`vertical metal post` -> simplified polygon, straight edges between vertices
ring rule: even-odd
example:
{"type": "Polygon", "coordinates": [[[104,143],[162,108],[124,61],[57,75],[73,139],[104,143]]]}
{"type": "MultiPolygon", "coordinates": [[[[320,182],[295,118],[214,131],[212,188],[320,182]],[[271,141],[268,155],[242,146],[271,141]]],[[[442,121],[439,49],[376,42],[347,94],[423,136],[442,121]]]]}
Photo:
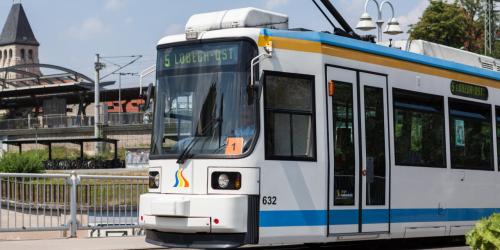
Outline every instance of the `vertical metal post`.
{"type": "Polygon", "coordinates": [[[382,32],[384,21],[378,21],[376,22],[377,26],[378,33],[377,40],[379,43],[383,41],[382,38],[382,36],[383,32],[382,32]]]}
{"type": "Polygon", "coordinates": [[[77,192],[78,178],[75,171],[73,171],[70,176],[69,178],[69,182],[71,186],[70,195],[70,237],[74,238],[75,237],[77,236],[77,192]]]}
{"type": "MultiPolygon", "coordinates": [[[[94,117],[94,136],[99,139],[101,135],[100,130],[99,123],[100,125],[100,95],[99,91],[100,79],[100,70],[102,69],[102,65],[100,62],[100,55],[96,54],[95,72],[94,95],[94,102],[95,106],[94,111],[95,112],[94,117]]],[[[96,146],[96,150],[100,147],[96,146]]]]}
{"type": "Polygon", "coordinates": [[[118,122],[121,126],[121,120],[122,110],[121,93],[121,81],[122,73],[119,73],[119,91],[118,93],[119,97],[118,95],[119,103],[119,115],[118,122]]]}
{"type": "Polygon", "coordinates": [[[49,142],[48,145],[48,149],[49,153],[48,157],[50,162],[52,159],[52,143],[49,142]]]}
{"type": "Polygon", "coordinates": [[[83,162],[84,158],[84,149],[83,142],[80,142],[80,161],[83,162]]]}

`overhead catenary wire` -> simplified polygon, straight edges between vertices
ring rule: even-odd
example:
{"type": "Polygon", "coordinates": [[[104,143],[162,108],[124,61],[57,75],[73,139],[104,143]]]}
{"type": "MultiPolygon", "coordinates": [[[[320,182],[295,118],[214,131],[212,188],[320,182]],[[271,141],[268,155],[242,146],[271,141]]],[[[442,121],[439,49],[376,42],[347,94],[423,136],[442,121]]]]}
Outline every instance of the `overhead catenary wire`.
{"type": "MultiPolygon", "coordinates": [[[[109,76],[114,74],[130,65],[134,64],[137,61],[141,58],[142,58],[142,55],[136,55],[132,56],[120,56],[106,57],[100,57],[101,59],[120,58],[126,58],[124,57],[132,58],[132,60],[128,62],[124,65],[119,66],[118,68],[107,74],[101,77],[100,80],[102,80],[109,76]]],[[[117,63],[116,65],[118,65],[117,63]]]]}

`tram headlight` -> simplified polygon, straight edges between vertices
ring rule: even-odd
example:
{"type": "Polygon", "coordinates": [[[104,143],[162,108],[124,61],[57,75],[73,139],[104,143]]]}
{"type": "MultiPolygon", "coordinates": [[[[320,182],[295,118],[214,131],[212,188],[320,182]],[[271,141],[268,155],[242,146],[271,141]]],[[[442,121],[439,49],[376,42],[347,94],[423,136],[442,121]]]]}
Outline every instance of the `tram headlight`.
{"type": "Polygon", "coordinates": [[[149,188],[152,189],[158,189],[160,184],[160,175],[158,171],[153,171],[149,172],[149,188]]]}
{"type": "Polygon", "coordinates": [[[219,189],[230,190],[239,190],[241,187],[241,174],[238,172],[213,172],[211,178],[211,185],[212,189],[216,189],[221,190],[219,189]]]}
{"type": "Polygon", "coordinates": [[[218,178],[218,184],[220,188],[224,189],[228,187],[230,181],[228,176],[226,175],[228,174],[220,174],[218,178]]]}

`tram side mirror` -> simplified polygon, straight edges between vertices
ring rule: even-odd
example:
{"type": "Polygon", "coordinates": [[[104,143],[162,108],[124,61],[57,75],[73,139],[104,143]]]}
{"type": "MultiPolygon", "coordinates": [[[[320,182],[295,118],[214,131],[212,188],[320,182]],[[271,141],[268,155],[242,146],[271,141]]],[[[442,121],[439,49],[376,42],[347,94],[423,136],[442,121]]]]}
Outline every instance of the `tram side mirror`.
{"type": "Polygon", "coordinates": [[[247,99],[248,105],[252,105],[254,101],[253,100],[255,95],[254,94],[254,87],[251,85],[247,85],[247,99]]]}
{"type": "Polygon", "coordinates": [[[254,81],[253,86],[252,84],[248,84],[247,87],[247,95],[248,105],[253,105],[254,101],[258,98],[255,98],[259,96],[261,85],[261,81],[260,79],[254,81]]]}

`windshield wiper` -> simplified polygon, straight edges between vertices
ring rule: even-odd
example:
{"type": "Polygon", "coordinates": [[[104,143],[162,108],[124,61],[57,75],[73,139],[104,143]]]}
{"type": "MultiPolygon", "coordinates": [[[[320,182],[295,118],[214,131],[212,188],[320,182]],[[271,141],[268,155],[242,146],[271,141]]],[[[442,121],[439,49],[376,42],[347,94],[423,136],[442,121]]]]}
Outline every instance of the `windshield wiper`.
{"type": "MultiPolygon", "coordinates": [[[[186,159],[190,158],[194,155],[188,153],[193,149],[195,145],[202,137],[200,136],[195,136],[181,153],[178,158],[177,161],[178,164],[184,164],[186,159]]],[[[222,120],[218,118],[214,119],[210,122],[202,129],[202,133],[200,134],[204,134],[209,128],[213,128],[217,124],[219,124],[222,120]]]]}
{"type": "Polygon", "coordinates": [[[221,96],[220,103],[220,107],[219,116],[217,120],[217,123],[219,127],[219,135],[218,140],[219,138],[219,144],[218,142],[219,149],[221,146],[222,135],[222,131],[223,113],[224,95],[223,93],[221,96]]]}
{"type": "MultiPolygon", "coordinates": [[[[193,155],[188,153],[194,148],[194,147],[197,142],[203,137],[201,136],[197,136],[195,135],[194,137],[186,147],[181,153],[178,158],[177,161],[178,164],[184,164],[186,160],[187,159],[192,157],[193,155]]],[[[204,135],[206,131],[210,128],[214,127],[214,125],[219,123],[222,120],[218,118],[214,119],[212,118],[209,123],[206,124],[202,129],[200,135],[204,135]]],[[[217,81],[212,81],[211,91],[215,92],[211,94],[216,95],[216,85],[217,81]]],[[[202,107],[204,107],[209,99],[210,93],[205,97],[202,107]]]]}
{"type": "Polygon", "coordinates": [[[186,160],[186,159],[190,158],[190,157],[189,153],[194,146],[195,144],[201,137],[194,137],[186,147],[181,153],[178,158],[176,162],[178,163],[176,164],[184,164],[186,160]]]}

